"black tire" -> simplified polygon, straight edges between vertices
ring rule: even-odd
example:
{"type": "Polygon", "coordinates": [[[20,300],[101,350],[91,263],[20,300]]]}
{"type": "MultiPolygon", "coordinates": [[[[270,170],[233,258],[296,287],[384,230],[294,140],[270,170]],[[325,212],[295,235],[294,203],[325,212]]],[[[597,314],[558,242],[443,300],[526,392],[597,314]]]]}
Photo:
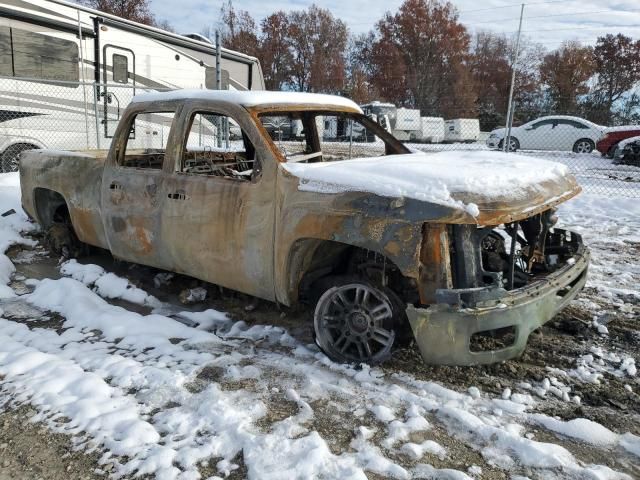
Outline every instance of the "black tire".
{"type": "Polygon", "coordinates": [[[319,294],[314,311],[314,328],[316,343],[331,360],[341,363],[366,363],[372,365],[378,364],[388,359],[395,347],[400,344],[408,327],[404,304],[392,290],[375,284],[366,278],[358,276],[332,276],[319,280],[314,287],[319,294]]]}
{"type": "Polygon", "coordinates": [[[70,222],[55,222],[45,231],[44,242],[49,250],[58,255],[66,259],[71,258],[77,258],[86,255],[90,247],[79,240],[70,222]]]}
{"type": "MultiPolygon", "coordinates": [[[[520,149],[520,145],[518,139],[512,136],[511,138],[510,136],[510,146],[509,151],[514,152],[520,149]]],[[[504,143],[504,139],[499,142],[498,147],[499,150],[503,150],[504,143]]]]}
{"type": "Polygon", "coordinates": [[[593,152],[595,148],[595,143],[591,139],[583,138],[578,140],[574,143],[573,150],[574,153],[589,154],[593,152]]]}
{"type": "Polygon", "coordinates": [[[617,144],[616,144],[608,148],[607,152],[603,154],[603,156],[609,159],[613,159],[615,155],[615,152],[617,148],[617,144]]]}
{"type": "Polygon", "coordinates": [[[22,152],[29,150],[37,149],[37,147],[33,145],[29,144],[15,144],[9,146],[2,154],[0,157],[0,167],[3,173],[14,172],[18,171],[19,167],[19,157],[22,152]]]}

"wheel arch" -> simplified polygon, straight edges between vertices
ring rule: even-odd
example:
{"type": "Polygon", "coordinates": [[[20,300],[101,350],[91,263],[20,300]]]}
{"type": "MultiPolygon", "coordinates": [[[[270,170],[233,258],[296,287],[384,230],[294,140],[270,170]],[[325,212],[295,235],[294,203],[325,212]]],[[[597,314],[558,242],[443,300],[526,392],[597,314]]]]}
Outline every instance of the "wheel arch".
{"type": "Polygon", "coordinates": [[[54,190],[41,187],[36,187],[33,193],[35,211],[38,221],[44,230],[52,226],[54,223],[66,220],[70,220],[70,213],[67,201],[62,194],[54,190]]]}
{"type": "Polygon", "coordinates": [[[289,251],[286,264],[286,283],[285,288],[286,298],[283,303],[288,304],[293,304],[306,297],[314,283],[318,280],[329,275],[347,274],[353,266],[353,261],[360,255],[373,257],[387,265],[390,271],[401,272],[391,257],[380,251],[372,250],[355,245],[332,240],[312,238],[300,238],[293,243],[289,251]]]}

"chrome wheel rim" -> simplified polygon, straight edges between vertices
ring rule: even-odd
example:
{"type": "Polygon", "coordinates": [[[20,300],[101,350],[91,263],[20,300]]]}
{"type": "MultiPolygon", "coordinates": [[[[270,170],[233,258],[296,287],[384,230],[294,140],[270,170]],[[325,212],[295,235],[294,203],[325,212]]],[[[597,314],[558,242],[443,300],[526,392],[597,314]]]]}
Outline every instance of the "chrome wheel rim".
{"type": "Polygon", "coordinates": [[[390,328],[393,318],[393,310],[389,298],[382,292],[366,285],[354,283],[331,288],[322,295],[316,307],[314,322],[317,343],[333,360],[356,363],[376,363],[387,357],[391,350],[395,339],[395,331],[390,328]]]}
{"type": "Polygon", "coordinates": [[[586,141],[581,141],[577,143],[576,149],[577,153],[589,153],[593,150],[592,149],[590,142],[586,141]]]}

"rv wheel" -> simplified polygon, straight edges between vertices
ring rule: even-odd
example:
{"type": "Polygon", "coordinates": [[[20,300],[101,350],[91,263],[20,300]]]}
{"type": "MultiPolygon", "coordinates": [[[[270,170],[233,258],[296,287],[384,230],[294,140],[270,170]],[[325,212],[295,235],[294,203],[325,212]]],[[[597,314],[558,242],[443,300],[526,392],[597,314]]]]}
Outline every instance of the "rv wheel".
{"type": "Polygon", "coordinates": [[[1,164],[1,168],[3,173],[12,172],[18,171],[19,167],[19,158],[21,153],[28,150],[36,149],[37,147],[33,145],[27,144],[15,144],[9,146],[2,154],[0,158],[1,164]]]}

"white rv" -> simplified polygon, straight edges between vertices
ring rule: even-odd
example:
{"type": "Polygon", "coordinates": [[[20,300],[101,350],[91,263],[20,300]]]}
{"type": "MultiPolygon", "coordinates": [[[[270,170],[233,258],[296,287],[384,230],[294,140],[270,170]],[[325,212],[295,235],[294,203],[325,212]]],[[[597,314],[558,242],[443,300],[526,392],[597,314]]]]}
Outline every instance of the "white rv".
{"type": "MultiPolygon", "coordinates": [[[[135,94],[153,90],[184,88],[216,88],[216,48],[205,38],[195,34],[183,36],[133,22],[61,0],[3,0],[0,4],[0,156],[3,171],[15,169],[20,151],[36,148],[54,148],[75,149],[108,147],[121,113],[135,94]]],[[[264,82],[259,62],[256,58],[221,48],[221,88],[243,90],[264,89],[264,82]]],[[[158,136],[158,128],[151,133],[158,136]]]]}

